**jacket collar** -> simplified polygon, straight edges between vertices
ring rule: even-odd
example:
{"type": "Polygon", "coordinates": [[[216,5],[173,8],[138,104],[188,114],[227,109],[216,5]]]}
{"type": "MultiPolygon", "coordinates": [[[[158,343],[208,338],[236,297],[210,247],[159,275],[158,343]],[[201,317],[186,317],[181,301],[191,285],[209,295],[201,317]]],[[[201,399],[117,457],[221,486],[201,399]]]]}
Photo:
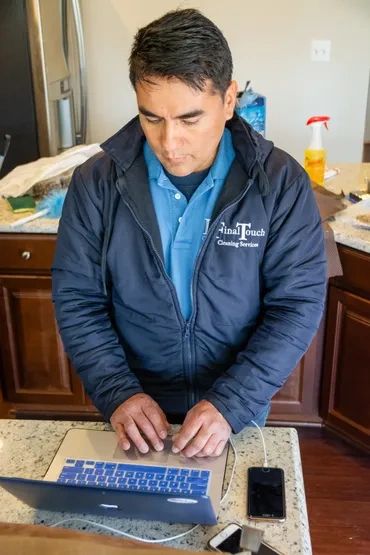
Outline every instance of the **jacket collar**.
{"type": "MultiPolygon", "coordinates": [[[[264,139],[256,132],[241,118],[235,114],[233,118],[227,122],[227,127],[231,130],[234,148],[238,159],[245,172],[249,178],[253,178],[257,177],[262,194],[266,194],[268,187],[268,183],[266,175],[263,169],[264,162],[270,153],[273,147],[273,143],[264,139]]],[[[115,134],[100,145],[103,150],[114,160],[124,173],[128,170],[142,151],[143,143],[146,140],[137,115],[115,134]]]]}

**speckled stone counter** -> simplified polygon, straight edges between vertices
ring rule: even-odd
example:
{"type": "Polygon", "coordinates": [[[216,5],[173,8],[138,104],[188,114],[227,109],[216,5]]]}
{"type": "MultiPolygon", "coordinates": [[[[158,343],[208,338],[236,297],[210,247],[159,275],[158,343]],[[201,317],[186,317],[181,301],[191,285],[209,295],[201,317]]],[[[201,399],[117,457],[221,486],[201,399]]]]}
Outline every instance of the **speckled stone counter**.
{"type": "MultiPolygon", "coordinates": [[[[269,464],[283,468],[285,472],[286,486],[287,518],[284,523],[248,523],[265,530],[265,540],[286,555],[311,554],[311,547],[298,440],[296,431],[291,428],[266,428],[264,432],[269,464]]],[[[54,454],[66,431],[72,427],[95,429],[111,429],[107,424],[90,422],[45,421],[29,420],[5,420],[0,420],[0,475],[39,479],[43,477],[54,454]]],[[[219,514],[219,525],[210,527],[201,526],[184,538],[171,542],[170,545],[196,551],[205,548],[208,539],[228,523],[234,521],[246,524],[246,479],[247,467],[263,464],[263,450],[257,429],[251,428],[234,437],[238,456],[236,469],[230,492],[223,505],[219,514]]],[[[73,516],[65,513],[53,513],[31,509],[0,487],[0,521],[17,523],[50,525],[73,516]]],[[[169,537],[185,531],[189,526],[125,519],[105,518],[94,515],[73,515],[84,518],[137,535],[152,538],[169,537]]],[[[87,524],[71,521],[62,526],[99,533],[110,533],[87,524]]],[[[227,483],[232,467],[233,457],[232,452],[229,456],[226,478],[227,483]]]]}
{"type": "MultiPolygon", "coordinates": [[[[335,216],[335,221],[328,223],[333,231],[336,242],[362,251],[370,253],[370,229],[366,229],[356,225],[355,216],[365,212],[370,214],[370,199],[369,201],[353,204],[335,216]]],[[[325,188],[330,191],[339,194],[343,191],[344,195],[348,195],[350,191],[365,189],[367,179],[370,179],[370,163],[364,163],[362,164],[334,164],[333,167],[338,167],[340,172],[336,177],[332,178],[325,182],[325,188]]]]}
{"type": "Polygon", "coordinates": [[[0,197],[0,232],[11,233],[42,233],[46,234],[53,233],[57,233],[58,230],[59,220],[43,217],[17,227],[11,227],[11,224],[28,215],[29,213],[14,214],[11,209],[8,203],[5,199],[0,197]]]}

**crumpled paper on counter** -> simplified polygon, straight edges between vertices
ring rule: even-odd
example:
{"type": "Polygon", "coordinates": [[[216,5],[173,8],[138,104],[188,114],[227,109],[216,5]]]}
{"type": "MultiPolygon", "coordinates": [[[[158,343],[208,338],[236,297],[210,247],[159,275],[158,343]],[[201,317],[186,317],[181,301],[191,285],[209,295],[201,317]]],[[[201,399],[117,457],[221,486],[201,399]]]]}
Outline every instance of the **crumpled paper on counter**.
{"type": "Polygon", "coordinates": [[[91,144],[89,145],[80,145],[71,148],[53,157],[44,157],[32,162],[18,166],[11,171],[4,177],[0,181],[0,196],[6,197],[11,196],[17,197],[25,194],[36,184],[64,173],[78,166],[97,153],[101,151],[99,144],[91,144]]]}

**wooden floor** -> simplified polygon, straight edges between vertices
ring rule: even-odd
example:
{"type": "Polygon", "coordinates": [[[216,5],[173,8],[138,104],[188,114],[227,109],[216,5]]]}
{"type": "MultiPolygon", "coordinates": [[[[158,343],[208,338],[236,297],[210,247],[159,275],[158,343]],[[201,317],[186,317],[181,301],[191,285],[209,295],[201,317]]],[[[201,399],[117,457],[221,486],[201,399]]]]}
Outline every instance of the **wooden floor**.
{"type": "Polygon", "coordinates": [[[345,443],[329,432],[319,429],[305,429],[298,429],[309,518],[313,555],[370,555],[370,457],[345,443]]]}

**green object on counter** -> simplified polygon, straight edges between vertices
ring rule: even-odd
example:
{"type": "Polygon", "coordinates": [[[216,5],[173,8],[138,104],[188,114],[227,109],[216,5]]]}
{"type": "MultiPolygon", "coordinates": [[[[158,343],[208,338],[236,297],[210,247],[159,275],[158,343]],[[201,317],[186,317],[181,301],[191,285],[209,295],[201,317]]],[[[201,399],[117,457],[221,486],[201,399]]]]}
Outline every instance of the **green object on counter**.
{"type": "Polygon", "coordinates": [[[30,195],[24,195],[17,197],[9,197],[5,200],[7,200],[11,208],[14,213],[34,212],[36,206],[34,198],[30,195]]]}

